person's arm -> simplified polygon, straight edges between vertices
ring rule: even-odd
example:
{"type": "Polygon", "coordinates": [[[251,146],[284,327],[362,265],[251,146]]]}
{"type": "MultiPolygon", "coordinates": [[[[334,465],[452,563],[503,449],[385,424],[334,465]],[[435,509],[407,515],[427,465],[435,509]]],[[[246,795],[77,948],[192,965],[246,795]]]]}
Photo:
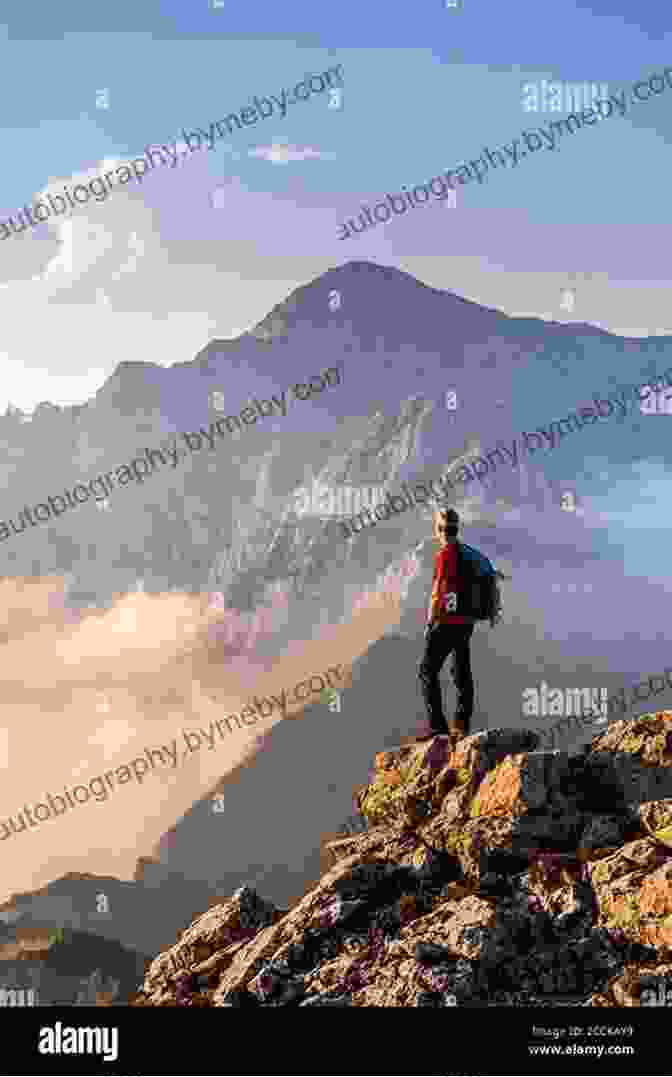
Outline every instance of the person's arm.
{"type": "Polygon", "coordinates": [[[436,575],[436,571],[432,583],[427,613],[427,622],[430,624],[434,616],[435,598],[436,575]]]}
{"type": "Polygon", "coordinates": [[[505,578],[499,573],[495,571],[494,578],[495,608],[493,615],[490,619],[490,624],[492,628],[502,621],[502,610],[501,591],[499,585],[499,578],[505,578]]]}
{"type": "Polygon", "coordinates": [[[427,615],[427,623],[425,631],[426,637],[430,629],[433,626],[440,611],[440,586],[441,564],[441,552],[436,557],[430,597],[427,615]]]}

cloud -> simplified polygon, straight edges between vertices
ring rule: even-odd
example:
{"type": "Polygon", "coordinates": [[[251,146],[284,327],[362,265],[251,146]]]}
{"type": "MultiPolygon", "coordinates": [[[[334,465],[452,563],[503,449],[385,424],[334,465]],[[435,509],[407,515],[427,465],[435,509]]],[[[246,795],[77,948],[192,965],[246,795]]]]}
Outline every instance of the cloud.
{"type": "Polygon", "coordinates": [[[335,160],[336,154],[323,152],[307,147],[300,148],[289,144],[286,140],[280,137],[273,141],[270,146],[262,146],[248,152],[248,156],[262,158],[274,164],[286,164],[292,161],[302,161],[312,159],[335,160]]]}
{"type": "Polygon", "coordinates": [[[211,193],[211,201],[213,209],[219,210],[220,209],[227,209],[227,199],[228,193],[225,187],[218,187],[211,193]]]}
{"type": "MultiPolygon", "coordinates": [[[[169,205],[184,195],[184,182],[190,191],[199,177],[184,181],[176,177],[200,171],[196,155],[190,161],[180,159],[178,168],[164,167],[147,179],[143,188],[136,184],[116,185],[104,202],[93,199],[62,215],[49,217],[36,229],[7,241],[0,254],[0,318],[4,333],[2,353],[7,369],[4,389],[0,390],[0,412],[10,402],[30,412],[39,401],[48,400],[61,406],[81,403],[94,395],[124,357],[145,355],[167,366],[195,354],[212,335],[224,266],[199,270],[199,288],[191,287],[191,299],[176,303],[177,294],[190,295],[188,277],[194,270],[177,254],[178,241],[166,242],[160,232],[157,212],[143,201],[152,184],[169,205]],[[54,341],[68,340],[67,354],[53,361],[54,341]],[[96,362],[91,362],[90,339],[97,339],[96,362]]],[[[107,157],[86,170],[60,177],[54,176],[26,202],[44,200],[46,193],[59,194],[65,185],[71,190],[124,162],[107,157]]],[[[259,298],[257,319],[277,300],[259,298]]],[[[240,288],[238,272],[231,288],[240,288]]]]}

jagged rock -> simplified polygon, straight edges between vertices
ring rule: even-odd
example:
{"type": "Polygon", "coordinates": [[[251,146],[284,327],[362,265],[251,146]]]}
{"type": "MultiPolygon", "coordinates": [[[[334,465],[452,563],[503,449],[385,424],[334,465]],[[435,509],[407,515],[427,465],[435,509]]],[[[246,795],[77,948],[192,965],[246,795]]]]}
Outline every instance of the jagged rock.
{"type": "Polygon", "coordinates": [[[595,865],[588,865],[592,884],[599,899],[610,888],[612,893],[620,893],[632,889],[632,884],[640,882],[646,874],[656,869],[665,859],[665,855],[649,837],[637,839],[628,843],[610,856],[602,859],[595,865]]]}
{"type": "Polygon", "coordinates": [[[306,947],[298,943],[292,943],[287,949],[285,955],[285,959],[290,968],[294,971],[297,967],[301,967],[305,961],[306,957],[306,947]]]}
{"type": "Polygon", "coordinates": [[[511,891],[511,881],[504,875],[495,871],[489,871],[480,877],[479,891],[482,896],[488,895],[494,897],[503,897],[509,895],[511,891]]]}
{"type": "Polygon", "coordinates": [[[382,852],[389,843],[390,837],[389,832],[386,827],[378,827],[367,830],[366,832],[328,842],[324,846],[325,850],[330,854],[332,867],[339,861],[354,854],[364,854],[376,852],[382,852]]]}
{"type": "Polygon", "coordinates": [[[672,798],[672,712],[662,712],[656,715],[644,715],[632,720],[615,722],[601,735],[593,739],[591,754],[586,757],[586,764],[594,782],[613,801],[615,797],[620,805],[634,802],[642,804],[649,801],[661,801],[672,798]]]}
{"type": "Polygon", "coordinates": [[[240,946],[255,936],[260,927],[276,921],[281,914],[272,904],[264,901],[248,886],[243,886],[236,891],[227,903],[213,907],[193,922],[180,938],[177,943],[153,962],[147,974],[145,983],[150,990],[165,977],[185,971],[190,966],[198,966],[198,972],[210,971],[203,963],[216,952],[220,954],[217,967],[221,968],[233,959],[240,946]]]}
{"type": "Polygon", "coordinates": [[[448,948],[455,956],[475,959],[480,955],[484,934],[473,929],[492,927],[496,921],[496,912],[490,903],[473,894],[456,902],[442,903],[436,911],[400,931],[400,938],[404,940],[417,936],[421,931],[423,939],[435,945],[448,948]]]}
{"type": "Polygon", "coordinates": [[[323,927],[342,925],[352,919],[358,913],[367,908],[367,902],[363,900],[344,900],[338,897],[324,909],[319,910],[317,914],[318,926],[323,927]]]}
{"type": "Polygon", "coordinates": [[[413,874],[415,880],[420,886],[425,885],[436,887],[459,879],[461,874],[459,860],[454,854],[439,848],[425,846],[415,860],[413,874]]]}
{"type": "Polygon", "coordinates": [[[239,952],[221,978],[216,999],[234,987],[246,985],[255,975],[254,962],[272,956],[283,958],[289,946],[297,941],[297,936],[314,924],[318,910],[327,897],[327,905],[331,903],[335,895],[348,899],[367,897],[381,885],[394,880],[400,869],[394,865],[376,862],[360,864],[356,855],[339,863],[322,880],[316,889],[309,894],[286,916],[277,924],[266,929],[250,944],[239,952]]]}
{"type": "Polygon", "coordinates": [[[415,948],[415,959],[419,962],[429,964],[436,964],[444,962],[451,957],[450,950],[445,947],[427,943],[418,943],[415,948]]]}
{"type": "Polygon", "coordinates": [[[280,975],[272,973],[269,966],[265,966],[262,970],[250,983],[248,989],[253,994],[261,1001],[265,1001],[280,993],[285,983],[284,979],[280,975]]]}
{"type": "Polygon", "coordinates": [[[430,743],[429,747],[425,751],[421,758],[421,765],[422,769],[427,771],[428,777],[432,777],[448,765],[452,752],[452,742],[450,737],[444,736],[436,736],[430,743]]]}
{"type": "Polygon", "coordinates": [[[659,997],[660,987],[665,992],[672,976],[672,964],[663,962],[654,965],[646,964],[638,967],[629,965],[616,977],[610,980],[603,991],[593,997],[592,1004],[599,1006],[637,1006],[646,1005],[646,998],[642,998],[645,991],[652,991],[659,997]]]}
{"type": "Polygon", "coordinates": [[[593,751],[582,757],[536,751],[536,737],[500,729],[463,739],[450,754],[439,737],[428,747],[415,745],[378,756],[371,781],[361,800],[378,820],[375,847],[364,847],[372,833],[354,838],[351,855],[341,859],[289,913],[275,909],[244,889],[194,922],[171,950],[154,961],[135,1005],[176,1005],[176,972],[167,959],[174,952],[191,962],[179,993],[188,1006],[364,1006],[433,1007],[494,1004],[624,1006],[639,1005],[642,976],[670,970],[660,962],[672,949],[672,862],[665,829],[672,825],[672,800],[635,802],[622,760],[656,779],[656,770],[672,774],[667,752],[671,715],[620,722],[593,740],[593,751]],[[596,786],[596,775],[606,776],[606,786],[596,786]]]}
{"type": "Polygon", "coordinates": [[[334,1006],[339,1007],[352,1005],[352,1001],[349,997],[342,995],[334,997],[326,997],[319,995],[314,995],[298,1004],[302,1007],[313,1006],[334,1006]]]}
{"type": "Polygon", "coordinates": [[[641,803],[635,802],[632,806],[632,815],[643,829],[652,835],[656,832],[672,825],[672,799],[660,800],[641,803]]]}
{"type": "Polygon", "coordinates": [[[587,851],[621,845],[627,826],[627,819],[622,816],[610,815],[600,815],[592,818],[579,838],[579,848],[587,851]]]}
{"type": "Polygon", "coordinates": [[[416,824],[440,808],[441,803],[454,784],[460,772],[468,773],[471,783],[478,785],[485,774],[514,751],[531,751],[540,739],[531,731],[504,729],[493,729],[465,737],[451,752],[449,738],[436,738],[428,745],[412,745],[403,747],[396,753],[380,753],[376,758],[372,783],[360,801],[360,810],[372,825],[383,822],[392,823],[396,820],[416,824]]]}
{"type": "Polygon", "coordinates": [[[213,998],[213,1005],[238,1008],[251,1008],[259,1005],[259,1000],[252,994],[244,988],[233,988],[232,990],[222,995],[216,1002],[213,998]]]}
{"type": "Polygon", "coordinates": [[[256,977],[249,984],[247,990],[261,1002],[273,1002],[279,1005],[286,1005],[303,998],[305,991],[304,981],[303,977],[294,977],[287,963],[272,962],[263,967],[256,977]]]}
{"type": "MultiPolygon", "coordinates": [[[[656,753],[655,749],[663,745],[659,734],[667,735],[672,729],[672,711],[641,715],[633,719],[623,719],[610,723],[608,729],[592,739],[591,748],[593,754],[601,752],[643,754],[652,760],[656,753]]],[[[661,765],[671,766],[672,760],[661,765]]]]}
{"type": "Polygon", "coordinates": [[[439,993],[422,991],[416,997],[416,1006],[421,1007],[428,1007],[437,1008],[443,1006],[443,999],[439,993]]]}
{"type": "Polygon", "coordinates": [[[449,848],[454,851],[459,860],[464,877],[469,881],[476,882],[493,870],[492,865],[497,862],[495,854],[500,853],[499,867],[504,859],[508,862],[508,871],[513,874],[527,863],[537,847],[537,840],[521,840],[516,837],[517,820],[500,817],[493,817],[473,820],[459,829],[452,825],[445,839],[449,848]]]}
{"type": "Polygon", "coordinates": [[[591,867],[591,882],[599,902],[600,923],[609,927],[620,928],[628,938],[659,947],[672,946],[672,909],[669,859],[663,847],[647,837],[629,843],[615,853],[591,867]]]}
{"type": "Polygon", "coordinates": [[[452,764],[456,769],[466,768],[473,772],[488,772],[509,755],[522,752],[534,752],[539,743],[539,735],[529,730],[495,728],[471,735],[458,742],[451,756],[452,764]]]}
{"type": "Polygon", "coordinates": [[[508,756],[486,775],[481,783],[471,812],[482,816],[519,815],[537,812],[550,804],[554,795],[559,796],[563,780],[569,772],[569,759],[561,752],[531,752],[508,756]]]}
{"type": "Polygon", "coordinates": [[[470,784],[451,789],[447,788],[450,780],[454,780],[455,771],[450,770],[444,779],[441,787],[441,793],[445,790],[444,794],[439,796],[442,825],[457,823],[468,818],[468,812],[473,792],[470,784]]]}
{"type": "Polygon", "coordinates": [[[246,937],[230,946],[220,950],[216,950],[210,957],[194,966],[193,971],[199,974],[211,974],[225,967],[229,964],[233,957],[241,948],[245,946],[248,940],[246,937]]]}
{"type": "Polygon", "coordinates": [[[640,893],[640,908],[642,913],[657,916],[663,916],[672,914],[672,859],[644,879],[640,893]]]}

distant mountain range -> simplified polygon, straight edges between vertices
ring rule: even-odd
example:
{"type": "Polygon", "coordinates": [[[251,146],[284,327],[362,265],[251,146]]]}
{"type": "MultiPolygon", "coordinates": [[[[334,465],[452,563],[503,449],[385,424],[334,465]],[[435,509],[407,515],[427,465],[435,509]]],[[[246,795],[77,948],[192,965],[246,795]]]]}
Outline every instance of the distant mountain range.
{"type": "MultiPolygon", "coordinates": [[[[184,918],[228,895],[227,885],[213,887],[202,881],[184,879],[146,858],[139,863],[134,881],[123,881],[109,877],[71,873],[32,893],[14,895],[0,910],[0,919],[6,922],[0,931],[0,970],[6,962],[29,958],[34,953],[63,970],[80,978],[101,966],[102,955],[117,952],[120,939],[128,953],[134,952],[133,960],[143,974],[142,955],[153,952],[156,939],[175,938],[183,928],[184,918]],[[98,939],[98,944],[77,951],[76,939],[98,939]],[[56,944],[53,939],[54,928],[63,929],[64,943],[56,944]],[[101,893],[107,898],[104,903],[96,900],[101,893]],[[99,907],[107,908],[107,912],[98,912],[99,907]]],[[[125,983],[130,973],[127,967],[124,972],[125,983]]],[[[111,965],[108,974],[116,975],[111,965]]]]}
{"type": "MultiPolygon", "coordinates": [[[[30,910],[19,916],[16,928],[2,931],[5,941],[0,942],[0,988],[17,990],[33,989],[37,1005],[101,1004],[104,997],[112,1004],[124,1004],[136,990],[146,971],[148,960],[145,955],[125,948],[116,940],[103,937],[95,931],[90,933],[69,928],[60,930],[57,942],[52,928],[38,926],[33,915],[40,904],[39,895],[30,895],[30,910]]],[[[49,909],[42,903],[48,919],[56,913],[55,905],[49,909]]],[[[75,901],[81,900],[82,887],[76,889],[75,901]]],[[[63,900],[65,886],[55,886],[63,900]]]]}

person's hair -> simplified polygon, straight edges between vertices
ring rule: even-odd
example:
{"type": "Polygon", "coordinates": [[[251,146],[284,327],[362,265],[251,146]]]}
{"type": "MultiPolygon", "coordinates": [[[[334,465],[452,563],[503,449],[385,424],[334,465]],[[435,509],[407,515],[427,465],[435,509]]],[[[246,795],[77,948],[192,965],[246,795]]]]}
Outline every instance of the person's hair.
{"type": "Polygon", "coordinates": [[[448,538],[455,538],[458,532],[460,523],[459,514],[453,509],[435,511],[433,523],[433,537],[438,540],[441,536],[440,528],[442,529],[448,538]]]}

